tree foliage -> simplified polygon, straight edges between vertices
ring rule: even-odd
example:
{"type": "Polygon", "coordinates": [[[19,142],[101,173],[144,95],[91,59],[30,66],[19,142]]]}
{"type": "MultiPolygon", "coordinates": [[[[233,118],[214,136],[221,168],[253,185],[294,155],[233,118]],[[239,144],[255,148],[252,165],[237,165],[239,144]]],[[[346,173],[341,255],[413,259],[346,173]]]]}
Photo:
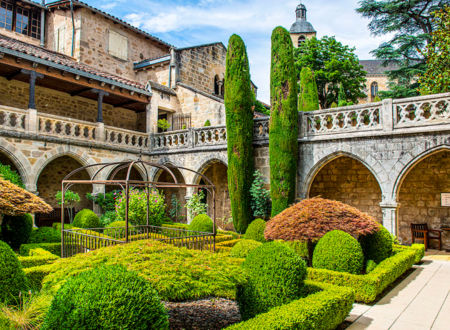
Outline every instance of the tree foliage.
{"type": "Polygon", "coordinates": [[[296,177],[298,146],[297,140],[298,138],[297,79],[295,71],[292,41],[288,31],[281,27],[276,27],[272,34],[271,67],[271,98],[272,110],[269,125],[269,145],[270,167],[270,191],[272,202],[272,216],[278,214],[294,202],[295,197],[296,177]]]}
{"type": "Polygon", "coordinates": [[[5,165],[0,163],[0,177],[1,177],[5,180],[9,181],[14,184],[22,188],[25,188],[23,184],[22,180],[20,176],[16,171],[12,170],[10,166],[9,165],[5,165]]]}
{"type": "Polygon", "coordinates": [[[438,28],[431,34],[431,41],[427,47],[426,55],[427,59],[427,70],[421,77],[419,81],[421,94],[429,94],[450,92],[450,5],[433,14],[436,16],[434,21],[438,28]]]}
{"type": "Polygon", "coordinates": [[[264,187],[264,180],[262,174],[257,170],[253,173],[254,179],[250,190],[251,198],[251,207],[253,212],[253,216],[256,217],[267,218],[270,214],[270,191],[264,187]]]}
{"type": "Polygon", "coordinates": [[[238,35],[232,35],[229,40],[228,49],[226,59],[225,92],[224,98],[226,111],[227,145],[228,155],[228,185],[231,203],[232,216],[235,229],[239,232],[244,232],[251,220],[250,193],[250,189],[252,182],[252,175],[254,168],[252,140],[253,142],[253,118],[254,96],[251,86],[250,73],[248,59],[244,42],[238,35]]]}
{"type": "Polygon", "coordinates": [[[299,111],[310,111],[319,109],[319,103],[317,86],[314,73],[312,71],[309,67],[302,67],[300,74],[300,86],[298,106],[299,111]]]}
{"type": "Polygon", "coordinates": [[[320,105],[323,109],[330,108],[332,103],[338,103],[338,95],[340,86],[343,85],[347,95],[347,100],[357,103],[358,98],[365,97],[364,91],[366,73],[360,64],[357,56],[354,52],[355,49],[338,42],[334,37],[328,37],[326,36],[321,39],[313,38],[306,40],[299,48],[295,50],[295,56],[297,69],[300,73],[303,67],[309,67],[314,73],[316,80],[320,105]]]}
{"type": "Polygon", "coordinates": [[[432,19],[432,12],[443,7],[448,0],[366,0],[362,0],[357,10],[363,17],[370,18],[369,29],[375,36],[393,34],[392,39],[382,44],[372,52],[379,59],[384,60],[385,64],[396,64],[398,68],[387,72],[390,80],[388,84],[389,91],[379,92],[382,98],[390,97],[397,98],[413,96],[418,94],[418,86],[417,77],[425,72],[426,66],[426,46],[431,41],[430,37],[436,26],[432,19]]]}

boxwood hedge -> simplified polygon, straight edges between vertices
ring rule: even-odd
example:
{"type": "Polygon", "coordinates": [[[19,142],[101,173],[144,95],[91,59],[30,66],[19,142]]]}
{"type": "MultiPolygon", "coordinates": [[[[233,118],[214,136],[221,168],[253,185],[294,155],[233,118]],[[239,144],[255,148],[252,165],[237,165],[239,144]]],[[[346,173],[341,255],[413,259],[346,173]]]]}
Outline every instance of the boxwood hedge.
{"type": "Polygon", "coordinates": [[[28,256],[30,255],[30,251],[39,248],[41,248],[55,255],[60,256],[61,256],[61,243],[36,243],[32,244],[23,244],[20,246],[19,253],[22,256],[28,256]]]}
{"type": "Polygon", "coordinates": [[[36,248],[38,249],[34,249],[30,250],[30,256],[20,256],[18,257],[21,264],[23,268],[28,268],[52,263],[59,259],[59,257],[41,248],[36,248]]]}
{"type": "Polygon", "coordinates": [[[231,326],[226,329],[253,330],[263,329],[268,330],[275,329],[279,330],[288,329],[334,329],[343,322],[352,308],[354,300],[354,293],[352,289],[343,287],[338,287],[327,284],[309,281],[305,281],[305,291],[308,295],[293,301],[287,304],[270,309],[268,312],[260,314],[253,318],[243,322],[231,326]]]}

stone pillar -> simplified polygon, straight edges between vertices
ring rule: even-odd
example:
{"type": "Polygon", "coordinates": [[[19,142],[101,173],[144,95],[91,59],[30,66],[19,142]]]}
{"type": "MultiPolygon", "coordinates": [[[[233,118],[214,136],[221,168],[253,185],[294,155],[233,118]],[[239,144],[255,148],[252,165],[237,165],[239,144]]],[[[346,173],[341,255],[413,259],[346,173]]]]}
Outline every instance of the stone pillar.
{"type": "Polygon", "coordinates": [[[382,126],[384,131],[389,132],[393,130],[394,120],[394,116],[393,111],[394,113],[393,104],[393,100],[391,99],[384,99],[382,102],[381,114],[382,126]]]}
{"type": "MultiPolygon", "coordinates": [[[[185,202],[187,203],[192,197],[195,191],[195,188],[193,187],[187,187],[186,190],[185,202]]],[[[192,221],[193,219],[194,218],[190,216],[189,211],[190,210],[187,210],[186,219],[187,219],[187,223],[190,224],[192,221]]]]}
{"type": "Polygon", "coordinates": [[[35,89],[36,79],[38,78],[42,78],[45,76],[42,74],[40,74],[35,71],[23,69],[21,71],[22,74],[29,75],[29,101],[28,108],[31,109],[36,109],[35,98],[35,89]]]}
{"type": "Polygon", "coordinates": [[[155,94],[154,93],[149,104],[147,104],[146,109],[146,131],[148,134],[157,133],[158,131],[157,127],[158,115],[158,109],[159,103],[158,99],[159,95],[155,94]]]}
{"type": "MultiPolygon", "coordinates": [[[[25,183],[25,188],[30,192],[36,195],[39,195],[39,192],[37,190],[37,185],[33,183],[25,183]]],[[[35,221],[35,215],[33,214],[31,214],[33,223],[33,227],[36,228],[37,228],[35,221]]],[[[35,109],[34,111],[36,111],[35,109]]]]}
{"type": "Polygon", "coordinates": [[[382,202],[380,204],[382,211],[382,223],[385,228],[393,235],[397,236],[397,216],[398,204],[395,202],[382,202]]]}
{"type": "Polygon", "coordinates": [[[38,131],[38,121],[37,110],[35,109],[30,108],[29,110],[28,108],[28,113],[27,117],[26,128],[29,133],[34,133],[35,135],[38,131]]]}
{"type": "Polygon", "coordinates": [[[106,137],[105,134],[105,130],[104,123],[102,122],[98,122],[97,125],[95,137],[96,140],[100,142],[104,142],[106,137]]]}

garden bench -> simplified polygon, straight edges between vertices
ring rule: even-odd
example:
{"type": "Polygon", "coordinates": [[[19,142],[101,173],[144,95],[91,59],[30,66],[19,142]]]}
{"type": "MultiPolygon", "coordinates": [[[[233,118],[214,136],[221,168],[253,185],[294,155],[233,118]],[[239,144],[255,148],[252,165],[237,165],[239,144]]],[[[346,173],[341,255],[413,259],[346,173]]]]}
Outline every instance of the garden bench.
{"type": "Polygon", "coordinates": [[[415,242],[416,239],[423,240],[426,250],[429,246],[429,241],[432,240],[437,240],[438,242],[438,249],[441,250],[442,240],[441,236],[442,231],[441,230],[437,230],[429,229],[427,223],[421,223],[419,224],[411,224],[412,243],[416,243],[415,242]]]}

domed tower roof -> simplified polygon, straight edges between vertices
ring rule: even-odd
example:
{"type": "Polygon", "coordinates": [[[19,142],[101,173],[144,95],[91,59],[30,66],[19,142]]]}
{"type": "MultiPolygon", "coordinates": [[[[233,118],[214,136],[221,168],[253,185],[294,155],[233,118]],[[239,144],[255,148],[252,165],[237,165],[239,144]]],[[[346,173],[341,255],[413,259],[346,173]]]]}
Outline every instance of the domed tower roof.
{"type": "Polygon", "coordinates": [[[314,33],[316,32],[311,23],[309,23],[306,19],[306,14],[307,10],[305,6],[301,3],[297,6],[296,11],[296,22],[292,25],[290,29],[290,33],[314,33]]]}

